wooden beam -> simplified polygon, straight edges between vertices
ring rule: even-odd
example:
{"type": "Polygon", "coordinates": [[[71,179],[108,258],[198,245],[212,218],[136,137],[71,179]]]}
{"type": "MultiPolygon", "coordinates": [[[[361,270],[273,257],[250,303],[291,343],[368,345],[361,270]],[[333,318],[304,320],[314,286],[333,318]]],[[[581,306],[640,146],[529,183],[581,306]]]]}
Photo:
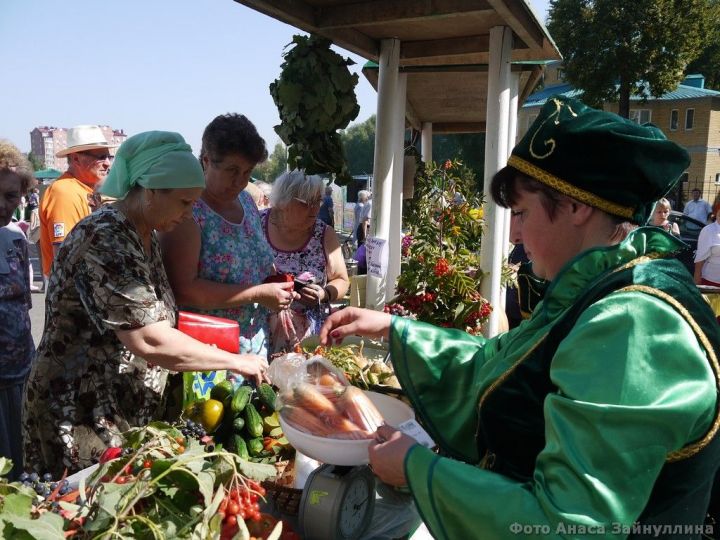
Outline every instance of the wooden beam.
{"type": "Polygon", "coordinates": [[[521,40],[530,48],[538,51],[543,49],[545,36],[544,32],[524,2],[519,2],[511,0],[487,0],[493,9],[504,19],[506,23],[521,40]]]}
{"type": "Polygon", "coordinates": [[[409,98],[406,98],[406,105],[405,116],[408,123],[414,130],[420,131],[421,129],[422,123],[416,111],[409,98]]]}
{"type": "Polygon", "coordinates": [[[324,29],[318,28],[316,23],[317,9],[310,6],[306,3],[298,0],[234,0],[248,7],[306,32],[321,35],[329,39],[336,45],[370,60],[377,60],[379,53],[379,43],[375,40],[360,32],[350,28],[342,30],[324,29]]]}
{"type": "Polygon", "coordinates": [[[475,36],[430,40],[406,41],[401,43],[400,58],[401,64],[406,60],[414,60],[434,57],[463,55],[489,51],[489,35],[477,35],[475,36]]]}
{"type": "Polygon", "coordinates": [[[273,0],[269,1],[261,0],[235,0],[236,2],[269,16],[278,20],[307,31],[316,27],[316,10],[304,2],[292,0],[273,0]]]}
{"type": "Polygon", "coordinates": [[[319,8],[316,21],[319,28],[334,28],[355,27],[387,23],[407,22],[450,17],[462,16],[474,13],[479,13],[491,10],[490,5],[484,0],[373,0],[349,4],[331,5],[319,8]]]}
{"type": "Polygon", "coordinates": [[[460,133],[484,133],[486,130],[486,122],[437,122],[439,123],[432,122],[433,134],[441,133],[445,134],[460,133]]]}
{"type": "Polygon", "coordinates": [[[528,80],[524,87],[522,88],[520,93],[518,102],[520,107],[531,93],[532,94],[538,83],[544,71],[544,66],[536,66],[530,75],[528,80]]]}

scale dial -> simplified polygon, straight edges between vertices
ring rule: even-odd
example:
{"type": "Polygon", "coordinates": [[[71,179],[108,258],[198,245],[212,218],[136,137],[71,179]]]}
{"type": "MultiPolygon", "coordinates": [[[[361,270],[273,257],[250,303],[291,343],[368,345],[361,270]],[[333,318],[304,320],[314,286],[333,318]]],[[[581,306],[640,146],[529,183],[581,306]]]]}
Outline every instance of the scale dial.
{"type": "Polygon", "coordinates": [[[338,519],[338,525],[342,538],[357,538],[365,528],[370,518],[369,513],[372,511],[371,498],[374,498],[374,485],[368,481],[367,476],[360,475],[358,476],[353,476],[346,488],[345,494],[341,502],[338,519]]]}
{"type": "Polygon", "coordinates": [[[375,503],[375,477],[367,466],[348,467],[324,464],[310,474],[304,488],[299,511],[299,524],[306,540],[356,540],[363,534],[371,521],[375,503]]]}

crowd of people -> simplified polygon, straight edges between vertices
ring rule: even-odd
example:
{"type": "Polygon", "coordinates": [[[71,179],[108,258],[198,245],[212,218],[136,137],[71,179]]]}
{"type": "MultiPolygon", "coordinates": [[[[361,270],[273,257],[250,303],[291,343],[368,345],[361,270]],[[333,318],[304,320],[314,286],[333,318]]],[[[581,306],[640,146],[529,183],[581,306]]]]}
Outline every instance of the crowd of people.
{"type": "MultiPolygon", "coordinates": [[[[178,133],[155,131],[132,136],[114,153],[84,125],[69,139],[69,169],[40,202],[41,241],[48,274],[46,326],[36,352],[30,335],[27,245],[12,229],[1,228],[0,309],[0,454],[13,458],[19,468],[57,475],[87,467],[128,428],[172,414],[172,373],[222,369],[259,382],[265,380],[270,354],[288,349],[311,333],[330,346],[352,335],[387,338],[395,374],[422,424],[439,447],[433,451],[397,429],[381,425],[369,447],[370,467],[380,481],[410,493],[409,523],[421,518],[435,538],[505,538],[518,530],[560,538],[580,526],[604,537],[631,537],[653,527],[691,527],[689,537],[696,538],[703,529],[720,457],[720,362],[720,326],[686,269],[674,256],[683,246],[666,197],[690,162],[688,153],[653,126],[645,126],[557,95],[549,99],[504,166],[492,179],[489,197],[511,211],[510,239],[523,246],[534,277],[543,285],[525,320],[498,336],[486,338],[374,311],[348,307],[330,314],[327,304],[345,295],[349,282],[338,235],[327,221],[333,201],[321,178],[288,171],[273,182],[269,195],[246,192],[252,169],[267,158],[265,143],[247,117],[235,114],[218,115],[204,130],[199,160],[178,133]],[[241,331],[237,354],[214,348],[176,330],[177,307],[238,321],[241,331]],[[275,278],[292,273],[295,282],[275,278]]],[[[0,144],[0,224],[7,224],[32,178],[28,162],[11,144],[0,144]]],[[[714,265],[720,269],[720,216],[700,231],[694,278],[717,284],[714,265]]],[[[361,191],[352,233],[361,247],[368,232],[371,198],[361,191]]],[[[696,196],[685,211],[713,214],[696,196]]]]}
{"type": "MultiPolygon", "coordinates": [[[[22,470],[60,475],[74,473],[95,463],[106,448],[120,444],[120,433],[155,419],[171,418],[178,413],[176,373],[216,370],[259,382],[266,380],[269,352],[291,350],[307,333],[318,332],[332,301],[344,296],[349,282],[336,232],[318,217],[325,181],[297,171],[281,176],[268,195],[259,187],[260,196],[247,190],[252,170],[268,156],[265,142],[245,115],[227,114],[214,118],[204,130],[199,160],[180,134],[161,131],[144,132],[129,138],[117,150],[106,141],[99,127],[82,125],[68,131],[68,147],[57,154],[68,157],[68,170],[45,190],[38,207],[43,272],[46,278],[46,322],[36,352],[30,331],[31,281],[26,237],[12,228],[2,227],[0,240],[7,256],[0,259],[0,316],[4,322],[0,336],[0,454],[14,460],[13,479],[22,470]],[[176,329],[179,309],[236,320],[241,330],[237,354],[194,340],[176,329]],[[311,323],[298,324],[298,335],[272,336],[271,321],[281,313],[297,314],[311,323]],[[297,292],[295,283],[271,279],[279,273],[306,274],[310,282],[297,292]]],[[[3,142],[0,148],[1,225],[8,225],[24,194],[32,195],[32,167],[14,145],[3,142]]]]}

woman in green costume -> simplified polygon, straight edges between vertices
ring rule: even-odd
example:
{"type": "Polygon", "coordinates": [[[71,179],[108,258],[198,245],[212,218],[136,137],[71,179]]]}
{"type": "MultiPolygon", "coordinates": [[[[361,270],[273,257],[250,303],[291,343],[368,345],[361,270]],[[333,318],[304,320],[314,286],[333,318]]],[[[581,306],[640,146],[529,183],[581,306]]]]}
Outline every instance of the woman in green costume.
{"type": "Polygon", "coordinates": [[[439,446],[437,454],[391,427],[381,427],[369,451],[372,470],[387,484],[409,487],[425,524],[436,538],[585,537],[619,538],[647,536],[693,538],[709,531],[704,522],[714,475],[720,461],[718,430],[718,372],[719,328],[684,267],[672,257],[684,244],[661,229],[644,226],[656,201],[669,192],[689,163],[689,155],[652,126],[642,126],[568,98],[552,97],[492,183],[492,197],[499,205],[511,208],[514,231],[524,245],[536,275],[549,281],[545,294],[530,318],[506,334],[487,339],[373,311],[344,309],[329,317],[320,334],[325,345],[354,334],[388,338],[395,371],[421,422],[439,446]]]}

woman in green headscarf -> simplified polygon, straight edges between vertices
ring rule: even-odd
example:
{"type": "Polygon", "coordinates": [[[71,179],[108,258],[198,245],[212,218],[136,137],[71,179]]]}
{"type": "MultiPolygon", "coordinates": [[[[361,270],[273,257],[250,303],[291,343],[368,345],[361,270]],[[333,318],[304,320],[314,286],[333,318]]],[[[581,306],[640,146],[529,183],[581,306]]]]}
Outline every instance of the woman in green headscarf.
{"type": "Polygon", "coordinates": [[[154,131],[131,136],[120,148],[101,192],[118,200],[82,220],[62,244],[53,265],[47,293],[46,326],[25,391],[23,407],[24,466],[40,473],[49,471],[57,477],[67,468],[69,474],[94,464],[107,446],[120,446],[119,434],[131,427],[143,425],[160,416],[164,410],[163,395],[169,371],[227,369],[259,381],[265,379],[266,360],[256,355],[235,355],[201,343],[175,329],[175,301],[163,267],[156,231],[167,231],[189,216],[192,203],[199,198],[205,183],[201,167],[182,137],[177,133],[154,131]]]}

